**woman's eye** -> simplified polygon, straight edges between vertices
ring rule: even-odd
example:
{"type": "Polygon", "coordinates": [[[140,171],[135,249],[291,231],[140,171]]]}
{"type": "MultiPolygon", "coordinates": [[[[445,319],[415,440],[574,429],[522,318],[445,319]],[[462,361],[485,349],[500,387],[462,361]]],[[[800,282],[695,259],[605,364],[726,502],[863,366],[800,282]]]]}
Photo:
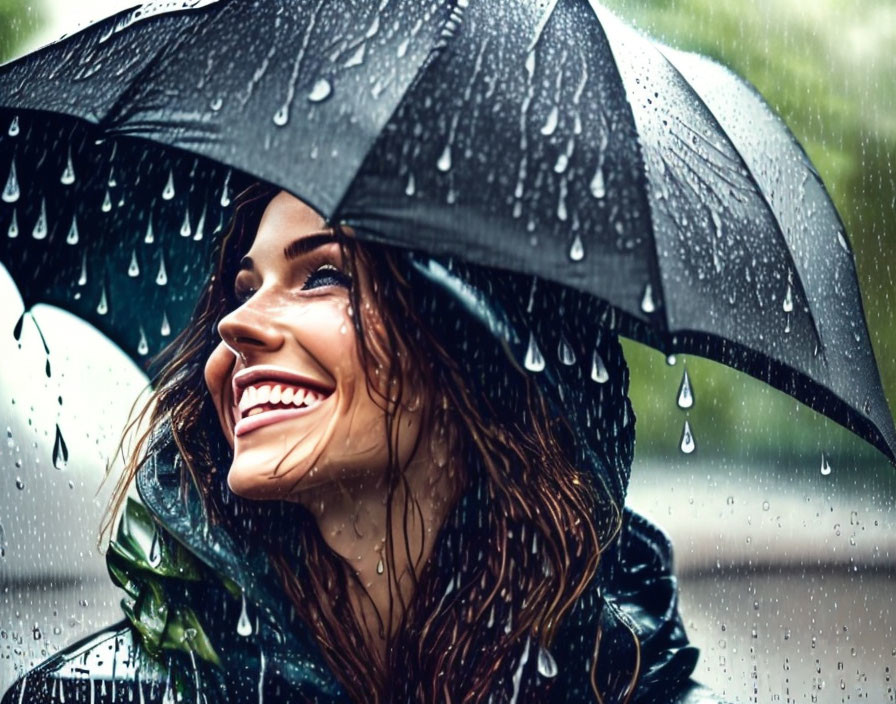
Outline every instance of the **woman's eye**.
{"type": "Polygon", "coordinates": [[[324,264],[311,273],[306,280],[302,288],[304,290],[329,285],[339,285],[347,288],[351,288],[351,278],[332,264],[324,264]]]}

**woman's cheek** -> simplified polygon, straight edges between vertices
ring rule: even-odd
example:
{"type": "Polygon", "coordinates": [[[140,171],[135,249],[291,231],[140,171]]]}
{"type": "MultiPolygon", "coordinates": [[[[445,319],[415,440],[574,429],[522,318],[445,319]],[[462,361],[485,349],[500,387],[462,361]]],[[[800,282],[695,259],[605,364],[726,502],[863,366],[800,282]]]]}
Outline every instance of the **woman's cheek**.
{"type": "Polygon", "coordinates": [[[222,429],[229,444],[233,446],[232,431],[228,420],[230,409],[226,407],[229,398],[227,391],[235,358],[231,350],[222,341],[215,349],[207,360],[204,371],[205,382],[218,414],[222,429]]]}

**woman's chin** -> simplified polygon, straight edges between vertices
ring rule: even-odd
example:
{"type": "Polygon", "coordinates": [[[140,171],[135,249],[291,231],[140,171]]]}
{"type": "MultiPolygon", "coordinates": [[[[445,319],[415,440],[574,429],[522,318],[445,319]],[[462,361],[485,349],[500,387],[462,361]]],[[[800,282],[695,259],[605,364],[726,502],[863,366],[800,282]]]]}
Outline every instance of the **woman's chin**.
{"type": "MultiPolygon", "coordinates": [[[[304,486],[308,471],[294,466],[278,465],[278,461],[260,457],[238,456],[234,461],[227,475],[227,484],[231,491],[236,495],[249,500],[287,500],[296,495],[304,486]]],[[[245,453],[251,456],[258,453],[245,453]]]]}

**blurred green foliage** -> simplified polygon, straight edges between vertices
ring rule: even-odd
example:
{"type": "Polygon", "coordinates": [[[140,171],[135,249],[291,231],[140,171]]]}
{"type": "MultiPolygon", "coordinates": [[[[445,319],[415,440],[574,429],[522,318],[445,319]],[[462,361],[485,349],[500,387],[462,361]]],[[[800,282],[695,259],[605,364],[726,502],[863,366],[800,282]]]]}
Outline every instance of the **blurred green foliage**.
{"type": "Polygon", "coordinates": [[[0,0],[0,62],[4,62],[17,55],[19,51],[33,35],[37,33],[45,21],[45,13],[43,5],[39,0],[0,0]]]}
{"type": "MultiPolygon", "coordinates": [[[[810,3],[784,0],[603,0],[604,4],[648,34],[672,46],[710,56],[752,82],[792,130],[819,171],[845,223],[854,250],[868,324],[888,399],[896,400],[896,310],[891,304],[896,246],[896,56],[896,4],[889,0],[814,0],[810,3]]],[[[692,358],[687,361],[698,399],[688,414],[698,443],[698,452],[800,455],[811,452],[820,463],[820,452],[867,456],[870,450],[832,423],[760,383],[712,363],[692,358]]],[[[677,446],[685,413],[674,405],[682,366],[668,367],[660,355],[633,343],[625,345],[632,370],[632,397],[638,417],[638,454],[672,451],[677,446]]]]}

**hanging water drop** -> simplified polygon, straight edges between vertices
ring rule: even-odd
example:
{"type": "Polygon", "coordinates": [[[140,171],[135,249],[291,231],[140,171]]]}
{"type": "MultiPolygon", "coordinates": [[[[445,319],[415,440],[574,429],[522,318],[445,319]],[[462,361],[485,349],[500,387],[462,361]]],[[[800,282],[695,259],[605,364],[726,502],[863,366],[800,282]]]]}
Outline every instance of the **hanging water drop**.
{"type": "Polygon", "coordinates": [[[782,306],[784,312],[788,313],[792,312],[793,308],[793,304],[792,287],[789,281],[788,284],[782,306]]]}
{"type": "Polygon", "coordinates": [[[575,363],[576,359],[574,351],[565,337],[561,334],[558,346],[558,356],[561,363],[567,366],[571,366],[575,363]]]}
{"type": "Polygon", "coordinates": [[[683,373],[678,392],[677,403],[680,409],[690,409],[694,404],[694,397],[688,372],[685,366],[683,373]]]}
{"type": "Polygon", "coordinates": [[[145,332],[141,325],[139,328],[139,340],[137,348],[137,351],[140,356],[144,356],[148,354],[149,350],[148,341],[145,332]]]}
{"type": "Polygon", "coordinates": [[[87,282],[87,268],[86,251],[82,255],[82,260],[80,274],[77,283],[78,286],[84,286],[87,282]]]}
{"type": "Polygon", "coordinates": [[[2,195],[2,199],[4,202],[11,203],[16,202],[20,196],[20,189],[17,177],[15,159],[14,157],[11,163],[10,170],[2,195]]]}
{"type": "Polygon", "coordinates": [[[572,261],[581,261],[584,257],[585,252],[583,242],[579,234],[576,235],[569,251],[569,256],[572,261]]]}
{"type": "Polygon", "coordinates": [[[545,366],[545,361],[534,337],[534,333],[530,332],[530,337],[527,351],[524,360],[524,367],[528,370],[534,372],[539,372],[543,370],[545,366]]]}
{"type": "Polygon", "coordinates": [[[688,420],[686,418],[684,425],[680,443],[680,451],[685,454],[690,454],[694,452],[696,448],[695,440],[688,420]]]}
{"type": "Polygon", "coordinates": [[[76,179],[75,173],[74,171],[71,153],[71,149],[69,147],[67,162],[59,181],[64,185],[70,185],[74,183],[76,179]]]}
{"type": "Polygon", "coordinates": [[[146,232],[144,238],[144,242],[147,244],[152,244],[154,241],[154,234],[151,216],[150,215],[148,222],[146,232]]]}
{"type": "Polygon", "coordinates": [[[332,84],[325,78],[320,78],[315,83],[308,95],[308,100],[311,102],[321,102],[327,99],[332,94],[332,84]]]}
{"type": "Polygon", "coordinates": [[[162,193],[162,198],[165,200],[170,200],[174,198],[175,192],[174,182],[173,175],[173,170],[170,169],[168,179],[162,193]]]}
{"type": "Polygon", "coordinates": [[[183,237],[190,237],[192,234],[192,230],[190,222],[189,213],[189,208],[186,208],[184,218],[180,228],[180,235],[183,237]]]}
{"type": "Polygon", "coordinates": [[[168,280],[166,269],[164,255],[160,259],[160,264],[156,279],[156,285],[163,286],[167,284],[168,280]]]}
{"type": "Polygon", "coordinates": [[[8,131],[8,135],[11,137],[16,137],[20,132],[19,116],[15,116],[9,126],[8,131]]]}
{"type": "Polygon", "coordinates": [[[540,130],[542,135],[549,136],[555,132],[558,125],[559,117],[559,109],[556,105],[551,108],[544,124],[540,130]]]}
{"type": "Polygon", "coordinates": [[[537,661],[537,672],[543,677],[548,678],[552,678],[556,676],[558,671],[557,663],[549,651],[544,646],[540,646],[539,649],[537,661]]]}
{"type": "Polygon", "coordinates": [[[657,309],[653,297],[652,286],[649,282],[645,287],[641,303],[641,309],[644,313],[651,314],[657,309]]]}
{"type": "Polygon", "coordinates": [[[249,637],[253,632],[252,625],[248,617],[245,593],[242,593],[242,602],[241,611],[236,629],[239,636],[249,637]]]}
{"type": "Polygon", "coordinates": [[[18,237],[19,231],[18,223],[17,218],[17,211],[15,208],[13,211],[12,218],[7,231],[8,238],[14,238],[18,237]]]}
{"type": "Polygon", "coordinates": [[[52,453],[52,461],[55,468],[60,470],[66,467],[69,455],[68,449],[58,424],[56,425],[54,445],[52,453]]]}
{"type": "Polygon", "coordinates": [[[281,127],[285,126],[288,122],[289,118],[289,108],[288,104],[284,104],[275,114],[273,118],[274,125],[281,127]]]}
{"type": "Polygon", "coordinates": [[[167,312],[163,311],[163,316],[161,325],[160,330],[160,335],[167,338],[171,333],[171,327],[168,319],[167,312]]]}
{"type": "Polygon", "coordinates": [[[821,458],[821,466],[820,471],[823,476],[827,476],[831,474],[832,468],[829,462],[824,453],[822,453],[821,458]]]}
{"type": "Polygon", "coordinates": [[[598,351],[595,349],[592,356],[592,364],[590,376],[593,381],[601,384],[606,383],[609,379],[609,373],[605,365],[605,363],[598,351]]]}
{"type": "Polygon", "coordinates": [[[598,165],[594,175],[590,183],[590,190],[593,197],[600,199],[605,197],[606,193],[605,179],[602,165],[598,165]]]}
{"type": "Polygon", "coordinates": [[[101,207],[102,212],[107,213],[111,211],[112,207],[111,194],[107,188],[101,207]]]}
{"type": "Polygon", "coordinates": [[[66,243],[70,245],[76,245],[79,240],[79,232],[77,223],[76,216],[73,216],[72,222],[67,235],[66,239],[66,243]]]}
{"type": "Polygon", "coordinates": [[[109,175],[107,179],[107,184],[109,188],[114,188],[118,185],[117,180],[114,174],[114,165],[111,165],[109,175]]]}
{"type": "Polygon", "coordinates": [[[224,182],[220,201],[221,207],[225,208],[229,206],[231,201],[229,194],[229,184],[232,172],[228,170],[224,182]]]}
{"type": "Polygon", "coordinates": [[[104,284],[101,290],[101,295],[100,300],[96,308],[97,314],[102,315],[106,315],[108,312],[108,305],[106,288],[104,284]]]}
{"type": "Polygon", "coordinates": [[[381,576],[384,572],[384,563],[382,557],[380,556],[376,566],[376,573],[381,576]]]}
{"type": "Polygon", "coordinates": [[[450,145],[446,145],[437,162],[437,167],[439,171],[446,172],[450,170],[452,165],[452,158],[450,145]]]}
{"type": "Polygon", "coordinates": [[[136,249],[134,249],[131,256],[130,263],[128,269],[128,277],[134,278],[138,277],[140,273],[139,263],[138,262],[136,253],[136,249]]]}
{"type": "Polygon", "coordinates": [[[206,206],[204,206],[202,211],[193,236],[193,241],[199,241],[203,240],[206,217],[206,206]]]}
{"type": "Polygon", "coordinates": [[[36,240],[42,240],[46,238],[48,233],[48,227],[46,209],[46,199],[42,197],[41,202],[40,213],[32,231],[32,237],[36,240]]]}

